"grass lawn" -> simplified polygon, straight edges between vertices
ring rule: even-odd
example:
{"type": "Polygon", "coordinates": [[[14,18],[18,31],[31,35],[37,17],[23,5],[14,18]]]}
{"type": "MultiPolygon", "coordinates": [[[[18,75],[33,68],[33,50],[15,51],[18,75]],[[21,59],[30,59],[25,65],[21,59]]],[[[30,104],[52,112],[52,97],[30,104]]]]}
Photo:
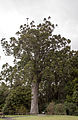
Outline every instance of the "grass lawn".
{"type": "Polygon", "coordinates": [[[78,116],[59,116],[61,115],[57,116],[53,115],[54,116],[33,116],[19,117],[13,119],[20,120],[78,120],[78,116]]]}

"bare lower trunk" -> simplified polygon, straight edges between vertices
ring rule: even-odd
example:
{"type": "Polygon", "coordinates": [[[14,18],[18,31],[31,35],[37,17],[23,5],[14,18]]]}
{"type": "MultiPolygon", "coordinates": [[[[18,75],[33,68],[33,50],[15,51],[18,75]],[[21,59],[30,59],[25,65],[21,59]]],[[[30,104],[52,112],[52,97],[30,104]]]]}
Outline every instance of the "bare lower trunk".
{"type": "Polygon", "coordinates": [[[31,95],[32,93],[31,100],[31,107],[30,114],[38,114],[38,83],[33,81],[32,83],[31,92],[32,90],[31,95]]]}

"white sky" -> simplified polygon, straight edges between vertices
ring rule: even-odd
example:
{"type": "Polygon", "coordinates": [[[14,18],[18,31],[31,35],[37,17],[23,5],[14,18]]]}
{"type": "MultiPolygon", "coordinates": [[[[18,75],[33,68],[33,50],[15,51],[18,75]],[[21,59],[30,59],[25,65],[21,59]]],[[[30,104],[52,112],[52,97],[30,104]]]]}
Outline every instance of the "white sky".
{"type": "MultiPolygon", "coordinates": [[[[78,50],[78,0],[0,0],[0,41],[3,38],[9,39],[10,37],[14,36],[17,31],[19,30],[19,27],[22,23],[23,25],[26,21],[27,16],[30,20],[31,21],[33,20],[37,22],[38,23],[42,21],[44,17],[46,17],[51,16],[52,20],[53,23],[58,24],[58,27],[56,28],[56,32],[61,34],[63,36],[67,38],[71,39],[71,48],[77,50],[78,50]]],[[[7,62],[11,62],[9,63],[12,64],[12,58],[4,56],[4,52],[3,54],[2,49],[0,46],[0,54],[1,58],[0,63],[0,70],[2,65],[3,64],[7,62]]]]}

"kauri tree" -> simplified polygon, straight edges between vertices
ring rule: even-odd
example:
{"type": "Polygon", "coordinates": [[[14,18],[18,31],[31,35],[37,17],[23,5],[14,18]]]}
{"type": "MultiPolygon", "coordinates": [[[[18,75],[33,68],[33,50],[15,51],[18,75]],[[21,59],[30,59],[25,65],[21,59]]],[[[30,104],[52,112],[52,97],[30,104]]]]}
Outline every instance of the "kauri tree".
{"type": "MultiPolygon", "coordinates": [[[[53,61],[53,56],[55,59],[55,55],[59,53],[58,52],[64,55],[64,54],[68,54],[70,52],[66,52],[70,50],[69,43],[70,45],[70,40],[63,37],[60,36],[62,35],[54,35],[53,32],[55,28],[57,25],[52,24],[50,20],[50,17],[47,18],[49,19],[44,18],[43,23],[37,24],[39,25],[35,25],[34,21],[33,21],[29,24],[25,24],[20,26],[20,30],[16,33],[18,37],[11,37],[9,42],[4,39],[2,39],[1,43],[3,47],[6,54],[9,55],[13,55],[15,59],[14,61],[16,65],[19,61],[19,63],[23,72],[24,69],[24,73],[22,72],[26,78],[24,78],[28,81],[31,81],[31,92],[32,96],[31,101],[31,108],[30,113],[33,114],[37,114],[39,113],[38,108],[38,94],[39,86],[44,77],[42,76],[46,76],[43,74],[46,74],[47,76],[45,80],[47,81],[48,80],[48,71],[49,69],[51,74],[51,70],[55,72],[53,73],[56,74],[57,69],[56,62],[54,63],[52,63],[53,61]],[[52,69],[51,63],[54,64],[56,66],[56,70],[52,69]],[[47,70],[47,74],[46,73],[47,70]]],[[[50,79],[52,79],[54,77],[50,75],[50,79]]],[[[57,61],[58,63],[59,59],[59,57],[57,61]]],[[[58,79],[58,75],[57,73],[57,77],[58,79]]]]}

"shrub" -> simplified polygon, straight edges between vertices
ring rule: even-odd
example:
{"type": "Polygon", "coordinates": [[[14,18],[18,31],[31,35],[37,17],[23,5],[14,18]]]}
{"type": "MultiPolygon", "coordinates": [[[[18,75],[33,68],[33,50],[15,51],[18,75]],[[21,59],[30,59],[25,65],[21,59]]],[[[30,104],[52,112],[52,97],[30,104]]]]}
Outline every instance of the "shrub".
{"type": "Polygon", "coordinates": [[[2,109],[5,103],[6,97],[7,97],[9,93],[9,89],[8,88],[3,81],[0,85],[0,111],[2,111],[2,109]]]}
{"type": "Polygon", "coordinates": [[[65,109],[64,104],[60,103],[58,104],[56,104],[55,107],[54,113],[57,115],[65,115],[66,114],[66,110],[65,109]]]}
{"type": "Polygon", "coordinates": [[[78,115],[78,108],[76,104],[72,102],[65,102],[65,107],[67,116],[68,115],[78,115]]]}
{"type": "Polygon", "coordinates": [[[74,103],[76,103],[78,106],[78,91],[74,91],[73,94],[72,98],[74,103]]]}
{"type": "Polygon", "coordinates": [[[16,108],[16,114],[23,115],[28,114],[28,111],[24,105],[22,105],[16,108]]]}
{"type": "Polygon", "coordinates": [[[77,106],[75,111],[74,114],[74,115],[78,116],[78,106],[77,106]]]}
{"type": "Polygon", "coordinates": [[[46,109],[47,113],[47,114],[52,115],[66,115],[66,110],[64,104],[61,103],[57,104],[53,103],[55,102],[51,102],[46,109]]]}
{"type": "Polygon", "coordinates": [[[18,86],[16,89],[12,89],[9,94],[7,98],[6,97],[6,101],[5,104],[3,108],[3,112],[6,114],[16,114],[18,112],[20,114],[26,114],[27,109],[30,109],[30,99],[31,97],[30,92],[26,87],[22,86],[18,86]]]}
{"type": "Polygon", "coordinates": [[[5,104],[2,110],[4,114],[15,114],[15,110],[13,106],[9,105],[9,106],[6,104],[5,104]]]}
{"type": "Polygon", "coordinates": [[[53,102],[51,102],[46,109],[47,113],[47,114],[52,115],[54,115],[54,111],[55,103],[53,102]]]}

